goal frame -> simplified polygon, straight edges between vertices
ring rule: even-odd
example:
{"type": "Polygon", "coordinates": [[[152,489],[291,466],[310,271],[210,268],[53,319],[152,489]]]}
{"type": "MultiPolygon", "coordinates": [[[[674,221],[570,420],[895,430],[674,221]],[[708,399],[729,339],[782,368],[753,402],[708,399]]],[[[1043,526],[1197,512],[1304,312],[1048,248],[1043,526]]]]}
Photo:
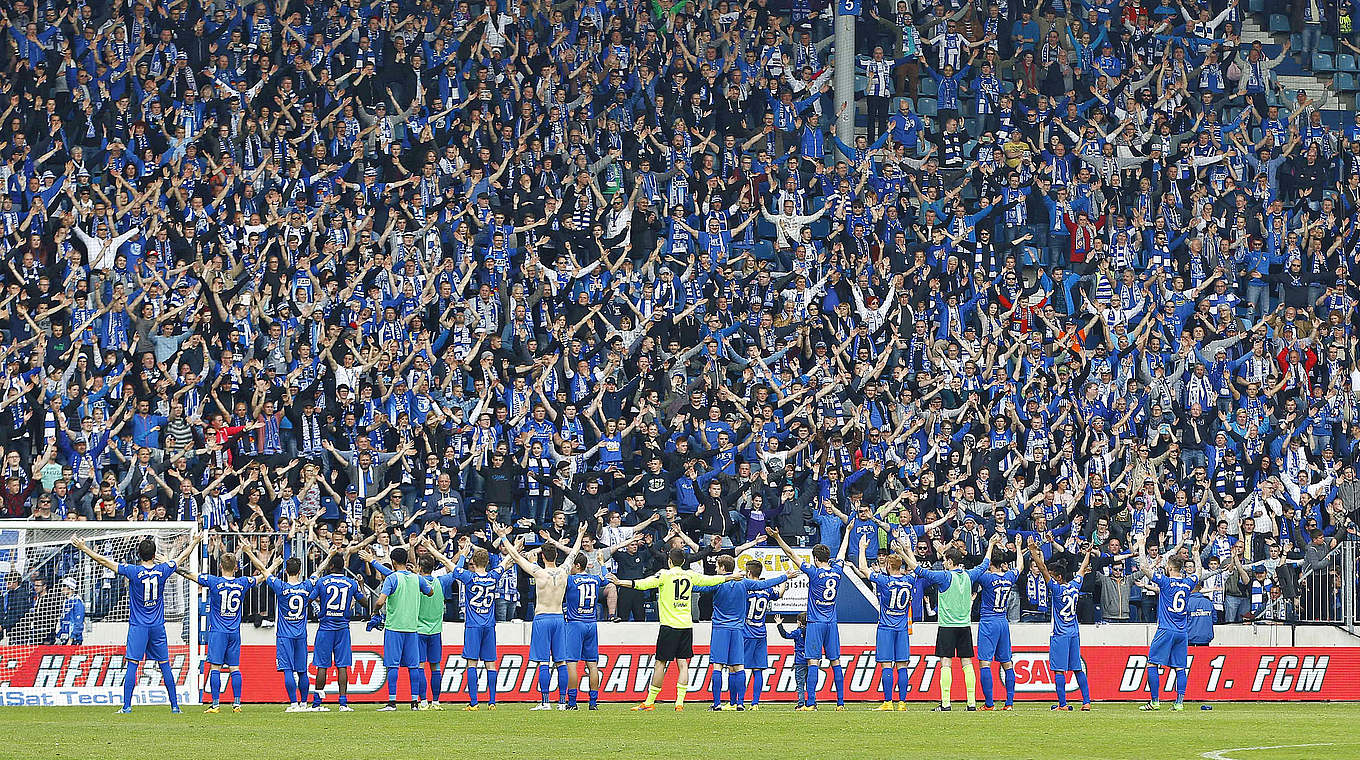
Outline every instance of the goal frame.
{"type": "MultiPolygon", "coordinates": [[[[108,538],[131,533],[181,532],[190,536],[202,529],[196,521],[39,521],[20,519],[0,519],[0,531],[20,531],[19,540],[11,545],[0,546],[0,551],[11,550],[23,551],[26,546],[47,542],[30,542],[28,531],[53,530],[69,530],[73,536],[79,535],[88,539],[108,538]]],[[[188,582],[186,597],[187,645],[188,669],[180,700],[181,704],[201,704],[206,648],[202,641],[202,590],[196,583],[188,582]]],[[[0,699],[6,706],[22,704],[39,706],[84,705],[100,703],[97,692],[108,691],[97,687],[56,688],[44,687],[11,687],[7,684],[0,684],[0,699]],[[80,694],[80,688],[91,689],[87,694],[80,694]],[[45,692],[58,692],[75,696],[64,696],[45,692]],[[81,696],[90,696],[93,701],[84,701],[81,696]]],[[[183,566],[184,570],[197,578],[204,566],[204,549],[199,547],[190,553],[183,566]]],[[[122,644],[109,643],[92,645],[65,645],[74,647],[89,646],[109,646],[122,651],[122,644]]],[[[144,662],[138,677],[149,671],[144,662]]],[[[160,675],[158,670],[150,668],[155,674],[153,680],[160,675]]],[[[167,638],[175,639],[167,629],[167,638]]],[[[12,645],[0,645],[1,651],[12,645]]],[[[126,626],[125,622],[108,625],[126,626]]],[[[58,649],[64,645],[50,645],[58,649]]]]}

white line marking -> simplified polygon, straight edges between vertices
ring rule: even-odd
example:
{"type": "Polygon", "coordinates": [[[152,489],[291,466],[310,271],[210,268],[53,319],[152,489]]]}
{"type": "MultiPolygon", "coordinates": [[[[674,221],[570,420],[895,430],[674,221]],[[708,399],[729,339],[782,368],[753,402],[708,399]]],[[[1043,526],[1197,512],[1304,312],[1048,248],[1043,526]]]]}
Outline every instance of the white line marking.
{"type": "Polygon", "coordinates": [[[1245,752],[1285,748],[1294,748],[1328,746],[1332,746],[1332,743],[1311,743],[1307,744],[1273,745],[1232,748],[1212,751],[1203,753],[1201,757],[1211,760],[1234,760],[1234,758],[1229,757],[1227,753],[1245,752]]]}

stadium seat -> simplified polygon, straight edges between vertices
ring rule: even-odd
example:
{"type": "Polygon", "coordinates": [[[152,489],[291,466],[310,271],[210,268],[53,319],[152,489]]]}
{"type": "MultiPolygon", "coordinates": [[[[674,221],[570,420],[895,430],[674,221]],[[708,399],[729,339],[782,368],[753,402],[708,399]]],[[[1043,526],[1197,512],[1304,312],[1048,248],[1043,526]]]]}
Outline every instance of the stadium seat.
{"type": "Polygon", "coordinates": [[[1250,12],[1255,13],[1263,13],[1265,10],[1265,4],[1264,0],[1250,0],[1249,7],[1250,12]]]}
{"type": "Polygon", "coordinates": [[[1311,62],[1311,67],[1313,71],[1321,73],[1329,73],[1336,70],[1330,55],[1322,53],[1314,53],[1311,62]]]}
{"type": "Polygon", "coordinates": [[[1281,14],[1274,14],[1270,16],[1269,25],[1269,31],[1272,33],[1288,33],[1293,29],[1288,16],[1281,14]]]}
{"type": "Polygon", "coordinates": [[[927,76],[921,79],[919,83],[919,96],[928,96],[933,97],[938,94],[938,84],[936,80],[927,76]]]}
{"type": "Polygon", "coordinates": [[[756,233],[761,239],[772,240],[776,238],[776,230],[773,224],[766,220],[762,217],[756,221],[756,233]]]}
{"type": "Polygon", "coordinates": [[[1353,54],[1343,53],[1337,53],[1334,58],[1335,67],[1337,71],[1350,72],[1357,72],[1357,62],[1356,58],[1353,54]]]}
{"type": "Polygon", "coordinates": [[[919,115],[934,117],[938,115],[937,102],[934,98],[918,98],[916,110],[919,115]]]}
{"type": "Polygon", "coordinates": [[[1355,75],[1347,72],[1338,72],[1334,77],[1332,81],[1333,90],[1339,92],[1353,92],[1357,90],[1357,81],[1355,75]]]}
{"type": "Polygon", "coordinates": [[[1334,38],[1328,35],[1324,35],[1319,39],[1318,50],[1322,52],[1333,53],[1336,51],[1336,47],[1334,38]]]}
{"type": "Polygon", "coordinates": [[[757,240],[753,247],[753,252],[757,260],[771,260],[774,258],[773,253],[773,246],[771,242],[766,240],[757,240]]]}
{"type": "MultiPolygon", "coordinates": [[[[813,222],[809,226],[812,232],[812,237],[819,240],[824,239],[830,234],[830,221],[824,217],[813,222]]],[[[815,211],[810,213],[816,213],[815,211]]]]}

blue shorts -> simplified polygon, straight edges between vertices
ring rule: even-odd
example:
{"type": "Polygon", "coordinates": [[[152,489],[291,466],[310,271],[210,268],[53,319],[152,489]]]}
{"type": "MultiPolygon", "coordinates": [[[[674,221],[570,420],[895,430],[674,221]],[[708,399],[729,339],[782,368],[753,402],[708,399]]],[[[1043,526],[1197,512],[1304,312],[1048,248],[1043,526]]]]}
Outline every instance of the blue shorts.
{"type": "Polygon", "coordinates": [[[586,661],[592,663],[597,663],[599,658],[598,635],[598,629],[595,621],[567,621],[565,624],[564,643],[565,662],[572,662],[586,661]]]}
{"type": "Polygon", "coordinates": [[[419,641],[420,662],[428,664],[441,665],[443,660],[442,649],[442,637],[440,633],[431,634],[417,634],[419,641]]]}
{"type": "Polygon", "coordinates": [[[1010,629],[1008,620],[1001,617],[991,617],[980,620],[978,633],[977,656],[980,662],[1011,662],[1013,658],[1010,629]]]}
{"type": "Polygon", "coordinates": [[[305,635],[297,637],[277,637],[276,642],[276,669],[281,672],[302,672],[307,670],[307,639],[305,635]]]}
{"type": "Polygon", "coordinates": [[[837,623],[808,622],[806,627],[805,644],[805,652],[809,663],[821,659],[840,659],[840,643],[837,623]]]}
{"type": "Polygon", "coordinates": [[[206,661],[210,664],[214,665],[235,667],[239,666],[241,641],[239,632],[220,632],[215,631],[207,633],[207,646],[206,661]]]}
{"type": "Polygon", "coordinates": [[[353,662],[350,633],[348,626],[342,629],[333,630],[329,629],[318,629],[313,646],[313,665],[320,670],[333,666],[340,668],[349,668],[353,662]]]}
{"type": "Polygon", "coordinates": [[[1080,638],[1078,634],[1051,635],[1050,640],[1049,661],[1050,669],[1055,672],[1083,670],[1080,647],[1080,638]]]}
{"type": "Polygon", "coordinates": [[[763,636],[745,636],[743,644],[743,663],[746,668],[759,670],[768,668],[770,664],[767,645],[767,638],[763,636]]]}
{"type": "Polygon", "coordinates": [[[566,662],[565,653],[565,622],[562,614],[538,614],[532,619],[529,661],[540,663],[559,663],[566,662]]]}
{"type": "Polygon", "coordinates": [[[416,667],[420,665],[421,649],[420,636],[415,632],[395,631],[388,629],[384,631],[383,646],[383,665],[388,668],[399,667],[416,667]]]}
{"type": "Polygon", "coordinates": [[[127,661],[140,662],[146,660],[151,660],[157,662],[169,662],[168,645],[165,630],[163,624],[152,626],[129,626],[127,634],[125,657],[127,661]]]}
{"type": "Polygon", "coordinates": [[[715,627],[711,629],[710,650],[710,660],[712,664],[732,666],[744,664],[744,631],[739,628],[721,628],[715,627]]]}
{"type": "Polygon", "coordinates": [[[1187,668],[1187,661],[1188,633],[1159,628],[1154,635],[1150,646],[1148,658],[1150,663],[1177,669],[1187,668]]]}
{"type": "Polygon", "coordinates": [[[909,631],[905,629],[895,629],[879,626],[876,631],[876,652],[875,656],[878,663],[907,662],[910,657],[909,631]]]}
{"type": "Polygon", "coordinates": [[[494,624],[489,626],[466,626],[464,630],[464,642],[462,652],[463,659],[469,662],[481,661],[488,662],[497,662],[496,630],[494,624]]]}

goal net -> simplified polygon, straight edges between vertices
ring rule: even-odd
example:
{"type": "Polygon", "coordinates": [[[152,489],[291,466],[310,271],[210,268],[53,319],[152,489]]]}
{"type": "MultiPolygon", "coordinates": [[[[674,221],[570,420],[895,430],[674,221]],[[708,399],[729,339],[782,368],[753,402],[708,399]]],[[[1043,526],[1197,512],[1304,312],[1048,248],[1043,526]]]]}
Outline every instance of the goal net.
{"type": "MultiPolygon", "coordinates": [[[[156,539],[159,558],[169,559],[180,554],[197,526],[189,522],[68,522],[0,521],[0,574],[5,579],[0,604],[0,705],[121,705],[126,667],[124,654],[129,614],[128,581],[89,558],[71,545],[72,538],[81,537],[91,549],[119,563],[137,564],[136,545],[148,535],[156,539]]],[[[175,575],[164,588],[165,627],[171,664],[180,701],[187,704],[197,703],[203,650],[199,637],[200,616],[192,612],[198,596],[188,580],[175,575]]],[[[148,664],[139,670],[133,704],[168,704],[160,668],[148,664]]],[[[184,564],[186,571],[199,572],[200,552],[195,551],[184,564]]]]}

